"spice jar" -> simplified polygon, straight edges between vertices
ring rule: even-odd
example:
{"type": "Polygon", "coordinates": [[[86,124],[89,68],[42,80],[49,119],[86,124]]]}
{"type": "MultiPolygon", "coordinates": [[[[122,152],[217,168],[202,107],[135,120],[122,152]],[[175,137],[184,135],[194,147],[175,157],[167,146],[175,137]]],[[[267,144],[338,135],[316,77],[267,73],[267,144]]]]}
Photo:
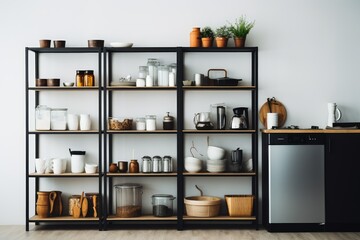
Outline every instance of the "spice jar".
{"type": "Polygon", "coordinates": [[[156,129],[156,115],[146,115],[146,131],[155,131],[156,129]]]}
{"type": "Polygon", "coordinates": [[[139,173],[139,165],[137,161],[138,160],[133,159],[135,160],[131,160],[129,164],[129,173],[139,173]]]}
{"type": "Polygon", "coordinates": [[[163,121],[163,129],[166,130],[173,130],[174,128],[174,117],[169,115],[169,113],[168,111],[166,116],[164,116],[163,121]]]}
{"type": "Polygon", "coordinates": [[[37,130],[50,130],[51,109],[45,105],[38,105],[36,108],[35,128],[37,130]]]}
{"type": "Polygon", "coordinates": [[[154,173],[158,173],[162,172],[162,158],[159,156],[154,156],[152,161],[153,163],[153,171],[154,173]]]}
{"type": "MultiPolygon", "coordinates": [[[[154,58],[149,58],[147,63],[149,75],[153,80],[153,86],[157,86],[158,84],[158,67],[160,64],[159,60],[154,58]]],[[[148,87],[148,84],[147,85],[148,87]]]]}
{"type": "Polygon", "coordinates": [[[94,84],[95,80],[93,72],[95,71],[91,70],[86,70],[84,73],[84,86],[92,86],[96,85],[94,84]]]}
{"type": "Polygon", "coordinates": [[[148,173],[152,172],[152,162],[151,157],[147,156],[144,156],[142,159],[142,172],[144,173],[148,173]]]}
{"type": "Polygon", "coordinates": [[[76,73],[76,85],[77,87],[81,87],[84,86],[84,77],[85,71],[81,70],[77,70],[76,73]]]}

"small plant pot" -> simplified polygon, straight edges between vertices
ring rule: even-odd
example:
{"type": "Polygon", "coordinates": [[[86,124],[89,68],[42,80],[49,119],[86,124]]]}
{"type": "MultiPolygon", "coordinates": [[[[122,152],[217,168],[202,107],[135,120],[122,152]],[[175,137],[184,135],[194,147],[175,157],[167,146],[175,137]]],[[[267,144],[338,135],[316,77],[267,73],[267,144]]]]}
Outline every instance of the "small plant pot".
{"type": "Polygon", "coordinates": [[[203,38],[201,39],[202,41],[202,47],[206,48],[214,46],[213,45],[213,38],[205,37],[207,38],[203,38]]]}
{"type": "Polygon", "coordinates": [[[224,37],[217,37],[215,38],[216,44],[216,45],[218,48],[222,48],[227,47],[227,45],[228,39],[224,37]]]}
{"type": "Polygon", "coordinates": [[[241,48],[246,46],[245,45],[246,37],[234,37],[234,41],[235,47],[241,48]]]}

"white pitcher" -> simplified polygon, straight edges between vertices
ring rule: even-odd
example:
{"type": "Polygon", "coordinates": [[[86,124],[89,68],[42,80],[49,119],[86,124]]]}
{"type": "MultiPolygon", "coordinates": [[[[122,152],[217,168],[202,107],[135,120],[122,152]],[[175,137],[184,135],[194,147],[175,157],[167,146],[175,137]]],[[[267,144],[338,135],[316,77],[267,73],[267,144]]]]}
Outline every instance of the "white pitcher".
{"type": "Polygon", "coordinates": [[[342,114],[340,110],[337,106],[336,103],[328,103],[328,122],[327,126],[332,127],[333,127],[333,123],[334,123],[340,120],[342,116],[342,114]]]}

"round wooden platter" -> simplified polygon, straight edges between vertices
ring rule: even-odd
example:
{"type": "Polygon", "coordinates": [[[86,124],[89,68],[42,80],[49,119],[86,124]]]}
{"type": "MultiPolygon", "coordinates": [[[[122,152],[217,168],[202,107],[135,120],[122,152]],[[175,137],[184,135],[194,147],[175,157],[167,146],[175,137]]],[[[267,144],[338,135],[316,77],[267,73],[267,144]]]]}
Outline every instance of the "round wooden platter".
{"type": "Polygon", "coordinates": [[[279,101],[274,98],[271,98],[269,102],[265,102],[261,107],[259,113],[260,122],[261,122],[266,129],[267,125],[267,113],[269,113],[270,112],[269,105],[270,104],[272,112],[274,113],[278,113],[279,114],[278,118],[278,127],[280,127],[284,126],[287,116],[287,114],[285,106],[279,101]]]}

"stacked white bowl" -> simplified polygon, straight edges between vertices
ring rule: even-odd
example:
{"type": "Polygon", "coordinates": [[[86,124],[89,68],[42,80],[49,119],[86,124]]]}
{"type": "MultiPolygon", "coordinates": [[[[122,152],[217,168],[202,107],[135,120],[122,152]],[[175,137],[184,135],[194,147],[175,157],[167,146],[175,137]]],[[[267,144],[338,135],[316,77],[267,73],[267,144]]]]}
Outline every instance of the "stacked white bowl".
{"type": "Polygon", "coordinates": [[[208,146],[207,153],[208,158],[207,163],[207,171],[210,172],[216,173],[219,172],[224,172],[226,169],[226,159],[224,159],[225,155],[225,150],[219,147],[213,146],[208,146]]]}
{"type": "Polygon", "coordinates": [[[202,169],[202,160],[199,159],[194,157],[186,157],[184,166],[186,171],[190,173],[196,173],[201,171],[202,169]]]}

